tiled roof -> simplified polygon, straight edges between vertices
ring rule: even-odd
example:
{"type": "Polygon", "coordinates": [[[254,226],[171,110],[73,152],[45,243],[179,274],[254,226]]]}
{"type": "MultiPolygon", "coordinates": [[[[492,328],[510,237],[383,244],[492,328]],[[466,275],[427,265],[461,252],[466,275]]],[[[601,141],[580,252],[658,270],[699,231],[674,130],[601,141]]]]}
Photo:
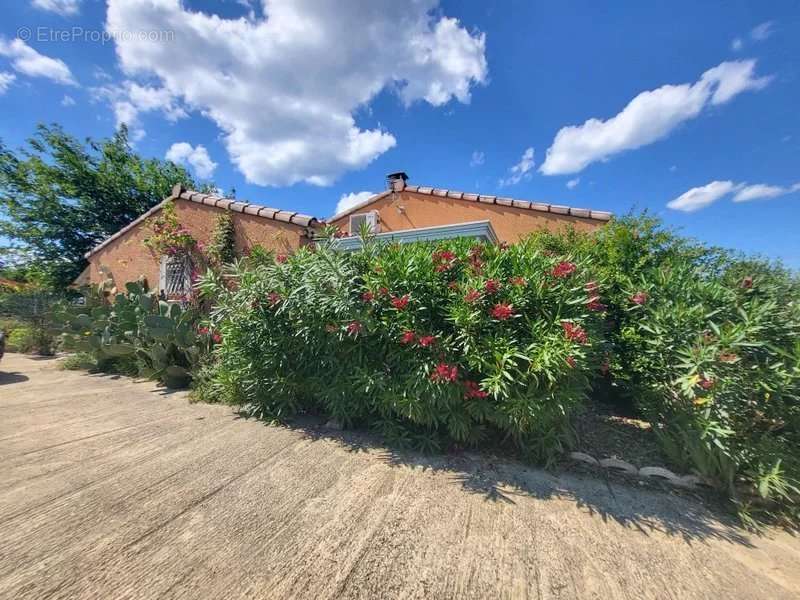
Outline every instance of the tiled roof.
{"type": "Polygon", "coordinates": [[[320,222],[314,217],[295,212],[271,208],[260,205],[185,189],[177,184],[172,191],[172,195],[103,241],[85,254],[86,259],[160,210],[166,202],[177,199],[181,199],[217,208],[282,222],[304,228],[315,226],[320,222]]]}
{"type": "Polygon", "coordinates": [[[445,189],[414,185],[405,185],[402,181],[398,181],[394,190],[388,190],[376,195],[357,205],[330,217],[328,221],[334,221],[363,208],[368,205],[391,194],[395,191],[406,191],[438,197],[505,206],[534,211],[564,215],[600,221],[608,221],[613,216],[611,212],[569,207],[561,205],[513,199],[512,198],[462,192],[445,189]]]}

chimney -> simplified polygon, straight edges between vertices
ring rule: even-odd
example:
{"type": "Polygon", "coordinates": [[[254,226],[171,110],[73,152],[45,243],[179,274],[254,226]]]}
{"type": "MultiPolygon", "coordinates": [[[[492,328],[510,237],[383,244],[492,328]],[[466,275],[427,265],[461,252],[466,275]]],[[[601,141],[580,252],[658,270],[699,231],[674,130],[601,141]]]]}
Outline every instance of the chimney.
{"type": "Polygon", "coordinates": [[[398,192],[402,191],[405,187],[408,177],[405,172],[396,172],[394,173],[390,173],[387,177],[387,181],[388,189],[393,191],[398,192]]]}

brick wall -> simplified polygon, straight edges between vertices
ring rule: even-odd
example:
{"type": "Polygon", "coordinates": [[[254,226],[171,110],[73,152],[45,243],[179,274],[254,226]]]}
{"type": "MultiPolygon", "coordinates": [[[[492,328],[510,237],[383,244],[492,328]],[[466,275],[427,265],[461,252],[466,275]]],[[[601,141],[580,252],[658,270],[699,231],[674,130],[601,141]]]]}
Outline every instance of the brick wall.
{"type": "MultiPolygon", "coordinates": [[[[407,191],[393,193],[354,213],[378,211],[380,218],[380,232],[403,230],[476,221],[489,220],[500,241],[514,243],[527,234],[538,229],[556,230],[570,225],[578,230],[591,231],[603,225],[602,221],[499,205],[481,203],[428,195],[407,191]]],[[[331,223],[346,231],[349,230],[349,214],[331,223]]]]}
{"type": "MultiPolygon", "coordinates": [[[[138,224],[89,258],[89,280],[96,284],[103,279],[100,269],[109,270],[118,288],[144,275],[152,289],[157,288],[159,280],[159,257],[154,256],[143,243],[150,234],[148,219],[138,224]]],[[[242,253],[257,245],[278,252],[290,253],[309,241],[303,235],[304,229],[298,226],[251,215],[229,212],[233,216],[237,252],[242,253]]],[[[205,244],[209,243],[219,215],[224,212],[220,209],[179,199],[175,203],[176,213],[181,224],[188,229],[195,239],[205,244]]]]}

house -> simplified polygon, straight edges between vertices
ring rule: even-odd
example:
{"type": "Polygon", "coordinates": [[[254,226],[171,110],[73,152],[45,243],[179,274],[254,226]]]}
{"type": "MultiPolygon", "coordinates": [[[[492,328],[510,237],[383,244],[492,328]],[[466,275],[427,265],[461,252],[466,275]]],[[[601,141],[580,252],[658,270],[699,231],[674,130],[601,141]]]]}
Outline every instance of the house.
{"type": "MultiPolygon", "coordinates": [[[[540,229],[556,230],[567,227],[588,231],[598,228],[611,218],[612,213],[487,195],[482,195],[408,184],[406,173],[399,172],[387,176],[387,190],[327,220],[327,224],[335,225],[344,235],[336,242],[344,251],[361,246],[358,231],[362,223],[367,225],[376,238],[401,242],[469,237],[495,243],[513,243],[532,231],[540,229]]],[[[143,243],[151,232],[147,222],[169,201],[173,202],[179,223],[199,242],[208,245],[220,211],[229,211],[233,218],[236,253],[243,253],[256,245],[280,253],[290,253],[302,246],[312,244],[326,222],[307,215],[192,191],[176,185],[170,197],[101,243],[85,255],[90,264],[79,279],[79,283],[98,283],[111,277],[118,286],[145,276],[152,287],[158,281],[159,290],[171,295],[188,291],[190,285],[188,264],[181,262],[182,257],[155,257],[143,243]]]]}

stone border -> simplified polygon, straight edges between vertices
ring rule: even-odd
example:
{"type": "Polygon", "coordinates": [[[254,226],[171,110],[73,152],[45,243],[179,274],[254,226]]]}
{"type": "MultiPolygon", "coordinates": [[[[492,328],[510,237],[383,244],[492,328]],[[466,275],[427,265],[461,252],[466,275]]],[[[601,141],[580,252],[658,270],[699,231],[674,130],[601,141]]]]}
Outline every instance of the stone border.
{"type": "Polygon", "coordinates": [[[656,466],[649,466],[638,468],[634,465],[625,461],[614,458],[598,459],[583,452],[570,452],[568,456],[574,461],[582,463],[598,469],[605,469],[628,476],[635,477],[639,479],[662,482],[685,489],[696,490],[700,489],[707,490],[715,489],[711,482],[704,478],[694,474],[680,476],[665,468],[656,466]]]}

